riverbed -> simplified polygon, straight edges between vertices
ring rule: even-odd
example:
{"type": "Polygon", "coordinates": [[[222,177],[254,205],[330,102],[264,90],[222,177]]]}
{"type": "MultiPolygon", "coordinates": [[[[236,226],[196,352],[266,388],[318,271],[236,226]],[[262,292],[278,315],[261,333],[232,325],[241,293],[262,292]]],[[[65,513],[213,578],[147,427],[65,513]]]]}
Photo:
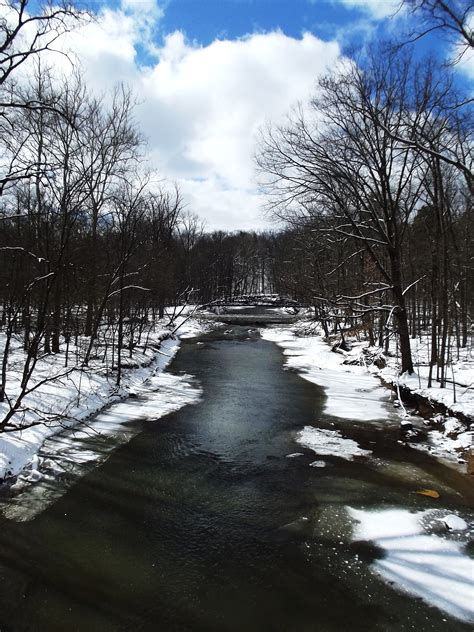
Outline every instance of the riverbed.
{"type": "MultiPolygon", "coordinates": [[[[181,381],[191,394],[185,406],[154,420],[152,399],[141,393],[135,402],[129,400],[118,432],[84,438],[91,455],[89,459],[71,458],[75,466],[22,491],[14,500],[4,500],[0,549],[0,629],[4,632],[184,630],[248,631],[469,630],[472,626],[444,605],[441,609],[422,596],[404,592],[395,580],[377,572],[377,563],[384,559],[383,542],[375,545],[356,538],[357,516],[370,516],[370,511],[447,512],[463,516],[473,524],[473,488],[464,475],[399,442],[399,420],[387,402],[380,405],[385,415],[366,423],[362,420],[328,414],[326,390],[283,367],[282,351],[252,328],[231,326],[185,341],[168,370],[173,389],[181,381]],[[362,451],[359,455],[319,455],[300,437],[304,427],[318,428],[329,436],[353,441],[362,451]],[[415,493],[422,488],[438,490],[438,500],[415,493]]],[[[473,554],[468,535],[449,537],[465,557],[473,554]]],[[[158,402],[161,389],[172,403],[176,395],[165,382],[154,386],[154,396],[158,402]]],[[[399,563],[405,567],[415,564],[399,553],[399,563]]]]}

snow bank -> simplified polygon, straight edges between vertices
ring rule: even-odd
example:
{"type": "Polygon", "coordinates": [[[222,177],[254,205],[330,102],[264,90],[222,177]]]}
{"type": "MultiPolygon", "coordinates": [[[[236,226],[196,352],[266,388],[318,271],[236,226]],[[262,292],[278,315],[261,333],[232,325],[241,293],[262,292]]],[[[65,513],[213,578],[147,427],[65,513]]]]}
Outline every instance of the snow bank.
{"type": "MultiPolygon", "coordinates": [[[[461,413],[468,418],[474,415],[474,363],[467,350],[460,350],[461,358],[452,366],[456,382],[456,400],[454,404],[452,384],[441,390],[436,383],[428,390],[426,386],[428,372],[427,345],[425,340],[412,340],[414,360],[419,374],[398,376],[398,363],[395,347],[390,356],[384,356],[379,347],[368,347],[367,341],[351,339],[352,349],[348,352],[333,353],[328,344],[318,335],[297,337],[294,326],[286,328],[281,327],[261,329],[262,338],[279,344],[286,358],[285,366],[294,369],[304,378],[325,388],[326,393],[325,412],[333,416],[361,421],[386,420],[399,422],[399,415],[388,406],[392,395],[380,384],[379,377],[389,384],[399,384],[431,401],[442,403],[453,413],[461,413]],[[374,361],[379,359],[388,365],[381,369],[374,361]]],[[[443,419],[442,430],[426,428],[427,440],[413,444],[414,447],[446,460],[458,462],[461,454],[473,448],[474,431],[466,429],[463,433],[459,420],[450,417],[443,419]]]]}
{"type": "MultiPolygon", "coordinates": [[[[107,405],[127,397],[129,393],[139,393],[145,382],[164,370],[176,353],[180,345],[179,340],[166,339],[162,340],[164,334],[169,334],[168,330],[158,327],[152,335],[146,349],[138,348],[131,361],[131,368],[124,369],[121,387],[118,391],[112,376],[108,375],[101,363],[92,361],[88,370],[74,369],[66,376],[45,384],[26,397],[24,401],[25,412],[23,418],[24,425],[36,421],[46,421],[39,425],[13,432],[0,434],[0,479],[16,476],[30,464],[46,439],[53,436],[64,429],[87,419],[107,405]],[[59,413],[61,418],[55,420],[59,413]],[[159,352],[155,351],[159,344],[159,352]]],[[[64,370],[64,353],[46,356],[38,361],[35,380],[39,380],[61,374],[64,370]]],[[[15,383],[20,381],[20,356],[22,352],[21,345],[12,352],[8,374],[9,386],[15,388],[15,383]]],[[[178,332],[178,336],[193,334],[203,330],[201,325],[194,320],[187,320],[178,332]]],[[[0,405],[0,418],[6,413],[7,404],[0,405]]],[[[146,414],[145,408],[146,404],[142,403],[142,413],[146,414]]],[[[146,390],[153,387],[148,384],[146,390]]],[[[120,415],[119,407],[116,415],[120,415]]]]}
{"type": "MultiPolygon", "coordinates": [[[[310,426],[306,426],[297,434],[297,442],[306,447],[312,450],[319,455],[339,457],[348,460],[352,460],[357,456],[369,456],[371,451],[360,448],[358,444],[351,439],[343,438],[339,431],[318,428],[310,426]]],[[[316,460],[312,465],[316,467],[315,463],[322,463],[316,460]]]]}
{"type": "Polygon", "coordinates": [[[438,536],[424,534],[422,520],[430,511],[412,512],[405,509],[395,509],[376,511],[359,510],[352,508],[348,508],[349,515],[358,522],[354,531],[354,540],[371,540],[384,550],[386,556],[373,562],[376,570],[385,579],[411,594],[459,619],[474,623],[474,561],[461,551],[461,544],[438,536]]]}
{"type": "Polygon", "coordinates": [[[7,518],[19,521],[27,521],[32,519],[59,498],[78,477],[86,473],[90,468],[104,461],[112,451],[132,438],[137,433],[137,426],[129,424],[131,420],[156,420],[183,407],[200,401],[203,392],[192,376],[161,373],[148,380],[147,385],[137,389],[138,399],[129,399],[113,404],[103,412],[96,415],[86,426],[82,425],[68,431],[46,439],[40,449],[39,454],[33,458],[35,469],[22,471],[13,488],[21,492],[2,507],[2,512],[7,518]],[[59,483],[51,484],[51,473],[65,473],[69,475],[59,483]]]}
{"type": "Polygon", "coordinates": [[[357,420],[386,420],[388,415],[389,392],[381,386],[380,381],[362,366],[343,366],[344,355],[334,353],[319,335],[315,336],[297,336],[292,328],[266,328],[260,330],[262,338],[275,343],[282,348],[286,357],[285,366],[295,370],[305,379],[325,388],[327,397],[325,404],[325,412],[332,416],[357,420]]]}
{"type": "Polygon", "coordinates": [[[396,384],[398,379],[399,384],[413,392],[434,402],[442,404],[452,413],[461,414],[468,418],[474,418],[474,360],[470,346],[459,349],[452,349],[453,361],[447,369],[447,382],[444,388],[440,388],[440,384],[434,380],[430,389],[428,385],[430,348],[431,344],[429,335],[424,334],[419,338],[411,340],[412,355],[415,368],[415,373],[411,375],[405,374],[399,376],[399,362],[393,340],[391,344],[391,355],[385,358],[388,366],[376,372],[388,383],[396,384]],[[456,384],[453,390],[453,378],[456,384]]]}
{"type": "Polygon", "coordinates": [[[452,461],[457,461],[460,455],[473,447],[473,431],[468,431],[460,434],[455,438],[447,437],[443,432],[436,430],[429,430],[427,442],[422,444],[414,444],[414,447],[430,453],[431,455],[452,461]]]}
{"type": "MultiPolygon", "coordinates": [[[[397,377],[397,368],[391,365],[380,371],[381,377],[387,382],[396,384],[397,380],[400,385],[421,396],[431,401],[443,404],[451,413],[459,413],[469,418],[474,418],[474,361],[469,371],[466,368],[462,373],[463,379],[470,383],[466,384],[458,384],[456,392],[456,403],[454,400],[454,394],[452,385],[448,383],[445,388],[441,389],[439,384],[434,382],[432,387],[428,389],[428,366],[417,366],[417,373],[411,375],[405,374],[397,377]]],[[[460,379],[460,374],[456,374],[456,380],[460,379]]]]}

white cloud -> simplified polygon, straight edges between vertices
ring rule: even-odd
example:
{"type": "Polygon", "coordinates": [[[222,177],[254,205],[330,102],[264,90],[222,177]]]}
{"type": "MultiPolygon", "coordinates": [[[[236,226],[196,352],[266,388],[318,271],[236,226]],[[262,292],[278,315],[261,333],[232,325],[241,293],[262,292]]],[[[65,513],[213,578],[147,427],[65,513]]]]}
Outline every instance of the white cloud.
{"type": "Polygon", "coordinates": [[[238,230],[252,229],[257,230],[275,227],[275,222],[271,222],[262,214],[262,201],[259,196],[254,190],[234,188],[226,188],[218,178],[213,176],[204,180],[181,179],[180,184],[184,199],[190,202],[189,208],[206,222],[206,229],[219,229],[238,230]]]}
{"type": "MultiPolygon", "coordinates": [[[[474,81],[474,50],[466,46],[466,42],[460,38],[456,46],[454,46],[453,55],[452,53],[453,60],[457,62],[460,70],[465,73],[470,80],[474,81]]],[[[468,21],[467,26],[468,30],[474,31],[474,10],[468,21]]]]}
{"type": "Polygon", "coordinates": [[[137,118],[149,140],[149,148],[153,164],[162,176],[177,181],[188,199],[190,210],[198,212],[211,228],[255,228],[269,225],[260,212],[261,202],[256,191],[253,157],[256,149],[255,136],[260,126],[268,120],[276,121],[285,115],[296,101],[306,99],[313,91],[317,75],[334,65],[340,54],[337,42],[324,42],[307,32],[298,39],[276,32],[252,34],[237,40],[216,40],[204,47],[188,41],[180,31],[168,34],[160,47],[152,43],[153,28],[161,14],[155,0],[146,0],[155,11],[153,21],[143,22],[143,3],[136,0],[122,0],[121,8],[115,11],[103,9],[96,22],[88,25],[70,38],[71,45],[81,59],[88,82],[95,90],[103,91],[121,80],[131,87],[138,99],[137,118]],[[139,47],[152,53],[144,65],[137,51],[139,47]]]}
{"type": "Polygon", "coordinates": [[[337,0],[348,8],[362,10],[376,19],[382,19],[396,14],[400,9],[402,4],[402,0],[337,0]]]}
{"type": "MultiPolygon", "coordinates": [[[[470,80],[474,81],[474,50],[470,49],[465,50],[463,47],[463,52],[462,56],[457,63],[459,68],[470,80]]],[[[459,53],[460,52],[456,51],[455,59],[459,59],[459,53]]]]}

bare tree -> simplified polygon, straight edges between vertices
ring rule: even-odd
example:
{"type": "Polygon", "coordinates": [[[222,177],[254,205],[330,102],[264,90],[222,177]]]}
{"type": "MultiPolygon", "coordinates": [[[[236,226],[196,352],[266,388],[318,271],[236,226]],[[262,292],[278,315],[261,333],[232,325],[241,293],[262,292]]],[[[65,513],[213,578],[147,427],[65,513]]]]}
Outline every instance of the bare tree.
{"type": "Polygon", "coordinates": [[[441,31],[454,45],[458,50],[453,62],[458,63],[467,50],[474,48],[474,6],[470,0],[404,0],[404,3],[412,14],[418,19],[420,24],[409,35],[408,41],[413,42],[433,32],[441,31]]]}
{"type": "Polygon", "coordinates": [[[84,264],[88,270],[86,317],[85,334],[91,336],[95,310],[99,299],[97,286],[99,273],[98,230],[102,212],[113,197],[116,188],[128,175],[130,168],[134,167],[139,160],[143,140],[133,120],[134,101],[130,91],[123,86],[117,86],[113,92],[110,106],[105,105],[103,100],[89,99],[87,106],[87,114],[81,127],[81,146],[79,158],[84,177],[84,185],[87,196],[85,202],[89,215],[89,235],[90,243],[87,249],[87,259],[84,264]]]}
{"type": "Polygon", "coordinates": [[[319,81],[320,94],[312,102],[313,117],[309,118],[301,111],[284,127],[266,132],[258,159],[259,166],[268,176],[264,188],[270,195],[272,211],[283,218],[301,214],[323,218],[334,240],[347,244],[347,262],[362,246],[376,268],[378,279],[367,279],[365,286],[356,295],[339,297],[339,303],[352,309],[355,316],[361,317],[370,310],[388,310],[395,320],[400,343],[402,371],[413,372],[405,294],[409,290],[404,285],[402,259],[405,234],[418,202],[424,165],[418,151],[394,140],[404,125],[403,115],[409,98],[410,58],[399,59],[397,64],[374,54],[364,69],[348,64],[339,75],[326,77],[319,81]],[[366,299],[382,296],[391,293],[394,305],[368,306],[366,299]]]}
{"type": "Polygon", "coordinates": [[[183,200],[179,188],[175,185],[172,190],[164,188],[157,192],[150,192],[147,199],[147,217],[150,223],[151,246],[150,259],[150,268],[153,296],[158,308],[158,315],[161,319],[164,315],[166,299],[171,299],[174,293],[173,289],[175,285],[173,277],[176,273],[176,265],[175,235],[183,208],[183,200]]]}
{"type": "Polygon", "coordinates": [[[48,50],[53,50],[54,45],[61,36],[70,31],[78,25],[79,21],[86,17],[86,13],[77,9],[72,2],[61,0],[57,2],[50,1],[34,3],[29,0],[3,0],[0,4],[1,13],[0,24],[0,86],[10,79],[17,69],[30,58],[48,50]]]}
{"type": "Polygon", "coordinates": [[[49,109],[66,116],[67,112],[62,111],[56,102],[40,94],[33,94],[24,88],[25,77],[19,80],[20,70],[29,61],[39,62],[41,55],[48,51],[55,51],[54,46],[62,36],[78,26],[89,15],[65,0],[34,3],[29,0],[1,0],[0,5],[1,14],[0,21],[0,132],[5,145],[0,183],[0,194],[9,186],[19,180],[29,179],[37,173],[34,163],[19,169],[16,161],[17,155],[13,148],[18,148],[18,144],[11,146],[7,141],[18,127],[18,113],[25,110],[38,111],[49,109]]]}

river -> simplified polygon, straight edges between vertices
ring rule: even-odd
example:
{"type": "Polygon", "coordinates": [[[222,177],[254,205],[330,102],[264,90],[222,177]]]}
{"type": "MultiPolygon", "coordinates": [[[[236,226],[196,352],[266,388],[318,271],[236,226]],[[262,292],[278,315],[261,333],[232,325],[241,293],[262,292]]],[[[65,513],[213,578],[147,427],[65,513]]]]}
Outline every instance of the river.
{"type": "Polygon", "coordinates": [[[178,377],[190,375],[203,394],[199,401],[154,421],[129,420],[134,431],[96,467],[88,467],[79,478],[58,477],[52,484],[55,497],[27,521],[1,518],[0,567],[0,628],[2,632],[85,632],[182,630],[225,631],[286,631],[431,630],[464,631],[471,627],[417,598],[409,597],[375,575],[369,563],[378,553],[369,547],[358,547],[351,542],[351,524],[344,507],[388,507],[425,508],[434,501],[412,493],[415,484],[442,490],[442,506],[452,511],[471,511],[473,494],[462,475],[424,454],[399,444],[397,424],[389,415],[375,424],[336,420],[324,413],[325,390],[284,369],[280,348],[246,327],[230,327],[186,341],[167,371],[178,377]],[[374,454],[371,459],[328,458],[325,468],[309,467],[316,454],[294,442],[297,433],[307,424],[344,429],[344,434],[374,454]],[[287,458],[297,451],[303,456],[287,458]]]}

